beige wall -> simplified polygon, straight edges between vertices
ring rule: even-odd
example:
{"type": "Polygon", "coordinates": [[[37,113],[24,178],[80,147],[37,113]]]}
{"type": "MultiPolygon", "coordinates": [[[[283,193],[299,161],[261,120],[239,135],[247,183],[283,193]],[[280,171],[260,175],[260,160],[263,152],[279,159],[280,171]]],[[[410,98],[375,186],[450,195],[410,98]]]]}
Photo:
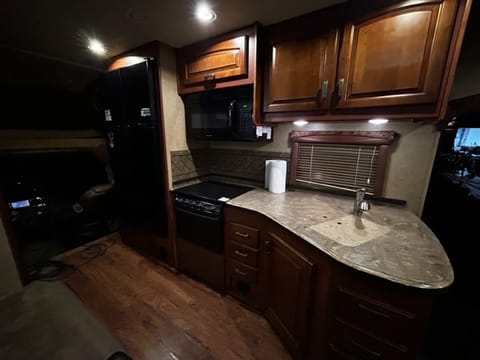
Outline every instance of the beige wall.
{"type": "Polygon", "coordinates": [[[171,165],[170,156],[170,151],[187,150],[193,148],[207,147],[209,145],[204,142],[186,142],[185,117],[184,105],[181,98],[178,94],[177,85],[176,69],[175,50],[171,47],[161,43],[159,51],[161,93],[162,109],[162,118],[164,123],[166,143],[168,162],[169,188],[172,189],[171,165]]]}
{"type": "MultiPolygon", "coordinates": [[[[426,125],[406,120],[402,121],[393,121],[386,125],[378,126],[371,125],[365,122],[332,122],[314,123],[301,129],[322,130],[392,130],[401,135],[392,146],[387,167],[384,192],[384,196],[399,199],[406,200],[408,208],[413,212],[420,215],[422,211],[432,165],[438,141],[439,134],[432,125],[426,125]]],[[[174,49],[163,45],[160,50],[161,78],[163,112],[169,171],[169,184],[172,189],[170,161],[170,151],[185,150],[194,147],[208,146],[206,142],[187,143],[185,136],[185,118],[183,102],[177,93],[175,54],[174,49]]],[[[296,127],[290,124],[284,124],[274,127],[274,141],[270,142],[247,143],[237,142],[212,142],[208,144],[211,148],[222,148],[245,149],[263,151],[289,152],[288,133],[296,127]]]]}
{"type": "Polygon", "coordinates": [[[435,155],[439,134],[432,125],[426,125],[405,120],[403,121],[393,121],[388,124],[379,126],[372,125],[365,122],[331,122],[313,123],[301,128],[297,128],[291,124],[278,125],[274,130],[274,141],[269,143],[264,142],[258,143],[210,142],[210,147],[217,148],[255,149],[259,151],[268,151],[289,152],[288,134],[292,129],[313,130],[392,130],[400,135],[390,148],[390,154],[387,167],[384,192],[385,197],[406,200],[408,208],[419,216],[422,211],[432,165],[435,155]]]}
{"type": "Polygon", "coordinates": [[[177,92],[176,68],[175,57],[175,49],[161,43],[159,51],[159,58],[160,70],[159,75],[160,79],[162,111],[162,119],[164,123],[166,147],[167,151],[167,157],[169,180],[169,188],[172,189],[171,165],[170,156],[170,151],[179,150],[184,150],[188,149],[185,136],[185,116],[183,103],[177,92]]]}
{"type": "Polygon", "coordinates": [[[175,50],[169,46],[161,44],[160,49],[160,72],[161,90],[163,109],[163,118],[165,125],[165,130],[166,144],[169,151],[180,150],[184,150],[188,149],[185,136],[185,115],[183,102],[177,92],[176,64],[175,61],[175,50]]]}
{"type": "Polygon", "coordinates": [[[21,289],[22,287],[20,280],[6,234],[2,221],[0,221],[0,299],[12,293],[21,289]]]}

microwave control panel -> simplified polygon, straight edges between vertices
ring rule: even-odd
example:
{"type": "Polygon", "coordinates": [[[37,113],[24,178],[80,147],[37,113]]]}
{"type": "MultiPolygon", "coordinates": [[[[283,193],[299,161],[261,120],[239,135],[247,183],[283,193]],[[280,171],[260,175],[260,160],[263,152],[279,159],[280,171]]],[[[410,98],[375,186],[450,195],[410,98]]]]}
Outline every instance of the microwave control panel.
{"type": "Polygon", "coordinates": [[[251,99],[239,99],[237,104],[238,108],[238,132],[244,133],[248,133],[254,131],[255,127],[252,121],[253,108],[251,99]]]}

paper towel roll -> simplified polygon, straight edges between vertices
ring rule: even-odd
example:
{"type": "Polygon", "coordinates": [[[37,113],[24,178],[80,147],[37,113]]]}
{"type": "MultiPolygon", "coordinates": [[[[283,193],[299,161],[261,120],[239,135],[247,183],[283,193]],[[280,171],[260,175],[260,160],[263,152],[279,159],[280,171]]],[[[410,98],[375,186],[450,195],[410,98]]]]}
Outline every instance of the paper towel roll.
{"type": "Polygon", "coordinates": [[[265,163],[265,181],[264,188],[268,190],[269,185],[270,167],[270,163],[274,160],[266,160],[265,163]]]}
{"type": "Polygon", "coordinates": [[[267,188],[270,192],[275,193],[281,193],[285,192],[286,182],[286,178],[287,162],[284,160],[267,160],[266,165],[266,182],[267,188]]]}

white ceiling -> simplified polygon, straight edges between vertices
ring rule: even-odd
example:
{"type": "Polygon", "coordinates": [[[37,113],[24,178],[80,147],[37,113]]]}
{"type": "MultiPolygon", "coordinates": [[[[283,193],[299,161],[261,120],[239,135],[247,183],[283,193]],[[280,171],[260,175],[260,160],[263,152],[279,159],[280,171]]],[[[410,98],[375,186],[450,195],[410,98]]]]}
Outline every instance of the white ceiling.
{"type": "Polygon", "coordinates": [[[271,24],[341,2],[346,0],[207,0],[213,8],[217,15],[216,21],[207,25],[201,24],[192,16],[198,0],[145,0],[141,1],[129,0],[50,0],[46,1],[32,0],[2,0],[0,12],[0,45],[46,58],[81,64],[89,67],[102,68],[104,63],[86,50],[86,38],[93,36],[104,42],[108,50],[107,58],[152,40],[159,40],[172,46],[178,47],[250,24],[257,21],[264,25],[271,24]]]}

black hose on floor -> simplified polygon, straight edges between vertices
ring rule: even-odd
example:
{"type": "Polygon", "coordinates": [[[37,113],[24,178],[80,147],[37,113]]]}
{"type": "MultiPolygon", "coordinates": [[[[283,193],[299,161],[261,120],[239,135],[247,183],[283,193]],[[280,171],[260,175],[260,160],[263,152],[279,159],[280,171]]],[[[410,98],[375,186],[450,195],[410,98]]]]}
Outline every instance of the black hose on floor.
{"type": "Polygon", "coordinates": [[[88,245],[84,245],[80,253],[80,257],[83,261],[78,264],[73,265],[64,263],[64,262],[57,260],[47,260],[35,266],[27,275],[31,281],[37,280],[42,281],[55,281],[62,280],[68,277],[79,268],[85,265],[94,259],[105,254],[108,250],[116,242],[113,240],[106,241],[88,245]]]}

